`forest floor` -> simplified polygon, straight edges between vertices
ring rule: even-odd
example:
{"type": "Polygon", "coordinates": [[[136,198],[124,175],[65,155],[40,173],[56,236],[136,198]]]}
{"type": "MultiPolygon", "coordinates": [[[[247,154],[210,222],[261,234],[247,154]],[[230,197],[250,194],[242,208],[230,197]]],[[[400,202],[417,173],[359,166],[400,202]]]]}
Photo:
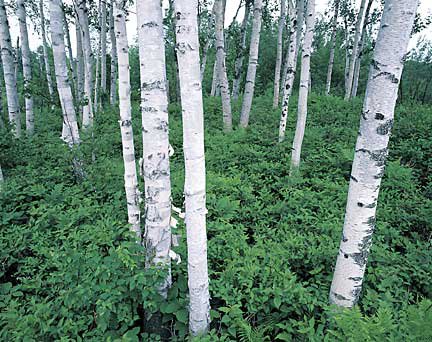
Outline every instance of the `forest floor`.
{"type": "MultiPolygon", "coordinates": [[[[222,132],[221,106],[218,99],[206,99],[205,104],[209,267],[211,280],[212,330],[207,341],[223,340],[262,341],[266,339],[287,341],[296,340],[335,341],[432,340],[432,288],[430,274],[432,267],[432,107],[398,104],[388,163],[378,206],[377,223],[360,304],[355,310],[340,312],[328,306],[328,294],[342,229],[351,165],[361,109],[360,99],[348,104],[339,98],[311,95],[300,175],[289,176],[291,145],[295,124],[295,98],[291,103],[286,142],[277,144],[279,110],[272,110],[271,95],[255,98],[250,129],[226,134],[222,132]]],[[[182,257],[182,263],[173,265],[174,284],[166,303],[156,296],[153,284],[162,275],[156,270],[144,271],[143,253],[128,232],[124,191],[120,133],[117,115],[112,109],[96,115],[94,138],[84,136],[81,150],[74,153],[84,162],[87,178],[80,182],[75,179],[71,166],[74,155],[60,142],[61,112],[44,110],[38,117],[35,137],[17,141],[6,135],[0,138],[0,160],[6,180],[0,195],[0,340],[39,340],[103,340],[136,341],[139,335],[145,340],[155,340],[144,331],[145,313],[162,311],[165,338],[183,340],[187,330],[187,296],[185,231],[182,221],[175,232],[181,235],[180,246],[175,249],[182,257]],[[92,149],[97,159],[92,162],[92,149]]],[[[170,109],[170,139],[175,151],[171,164],[173,203],[180,208],[183,203],[182,189],[184,179],[180,106],[172,105],[170,109]]],[[[138,157],[142,150],[138,107],[134,111],[135,144],[138,157]]],[[[236,103],[233,110],[238,113],[240,104],[236,103]]]]}

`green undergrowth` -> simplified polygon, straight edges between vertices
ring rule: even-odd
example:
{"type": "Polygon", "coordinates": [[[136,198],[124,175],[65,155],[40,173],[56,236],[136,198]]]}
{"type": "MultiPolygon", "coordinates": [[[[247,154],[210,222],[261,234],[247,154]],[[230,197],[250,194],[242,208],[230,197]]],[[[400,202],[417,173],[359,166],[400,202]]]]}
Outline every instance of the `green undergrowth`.
{"type": "MultiPolygon", "coordinates": [[[[354,310],[340,311],[327,305],[328,293],[342,229],[349,178],[361,107],[360,100],[349,103],[334,97],[322,97],[311,94],[300,174],[289,176],[290,151],[295,124],[295,97],[291,102],[286,141],[277,144],[279,110],[272,110],[272,97],[267,95],[255,99],[249,129],[226,134],[222,132],[222,117],[219,99],[205,99],[208,229],[208,246],[212,316],[211,331],[204,341],[432,341],[432,288],[430,278],[432,266],[431,234],[432,230],[432,132],[432,108],[423,106],[402,104],[397,110],[389,160],[378,206],[377,225],[360,303],[354,310]]],[[[184,340],[187,333],[187,285],[185,231],[182,221],[177,231],[181,236],[180,246],[174,250],[182,256],[182,263],[173,265],[174,284],[166,302],[157,296],[154,285],[163,277],[163,270],[144,270],[144,253],[128,231],[124,191],[120,133],[116,110],[107,110],[97,114],[94,137],[84,135],[81,150],[70,152],[60,141],[61,121],[59,110],[52,112],[45,109],[37,112],[36,137],[16,141],[5,133],[0,139],[0,161],[6,180],[0,195],[0,339],[7,341],[91,341],[184,340]],[[144,322],[156,312],[162,312],[162,326],[159,333],[150,335],[144,322]],[[79,158],[85,166],[86,179],[82,181],[75,178],[71,165],[74,158],[79,158]]],[[[183,206],[182,188],[184,179],[180,106],[172,105],[170,109],[171,142],[175,150],[171,165],[174,205],[183,206]]],[[[139,114],[136,106],[133,111],[137,156],[142,150],[139,114]]],[[[241,103],[234,103],[234,112],[239,113],[241,103]]]]}

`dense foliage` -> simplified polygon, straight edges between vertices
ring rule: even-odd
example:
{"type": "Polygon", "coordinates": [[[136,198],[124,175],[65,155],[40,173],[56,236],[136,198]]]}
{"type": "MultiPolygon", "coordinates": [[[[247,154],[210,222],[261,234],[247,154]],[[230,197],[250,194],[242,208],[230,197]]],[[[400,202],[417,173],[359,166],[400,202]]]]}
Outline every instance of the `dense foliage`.
{"type": "MultiPolygon", "coordinates": [[[[432,152],[432,107],[416,105],[399,105],[397,112],[390,158],[379,204],[376,229],[360,305],[355,309],[342,312],[328,306],[328,293],[342,226],[349,177],[361,105],[360,100],[349,104],[335,97],[311,96],[301,175],[289,176],[290,144],[295,123],[295,99],[291,108],[286,143],[276,144],[279,111],[271,111],[272,99],[268,94],[255,99],[250,130],[222,134],[221,106],[218,99],[205,99],[209,257],[212,315],[212,329],[206,341],[322,340],[335,341],[427,341],[432,339],[432,288],[430,280],[432,265],[432,188],[431,184],[432,152]]],[[[156,293],[153,286],[161,276],[161,271],[144,270],[144,253],[127,230],[120,134],[115,111],[98,112],[94,138],[85,137],[80,151],[70,152],[58,138],[61,127],[59,108],[52,112],[44,108],[37,116],[36,135],[30,139],[13,140],[7,133],[0,138],[0,161],[7,180],[0,193],[0,307],[0,339],[5,341],[86,340],[128,341],[165,339],[184,340],[187,332],[187,287],[185,262],[173,266],[174,284],[165,303],[156,293]],[[151,314],[162,313],[163,329],[150,337],[151,329],[144,324],[151,314]],[[75,179],[71,165],[74,158],[83,160],[87,177],[83,182],[75,179]],[[92,148],[97,159],[92,163],[92,148]]],[[[171,141],[176,152],[172,160],[173,202],[182,207],[183,167],[180,107],[174,104],[171,108],[171,141]]],[[[186,259],[184,224],[180,223],[178,230],[181,240],[176,252],[186,259]]],[[[141,149],[140,136],[136,134],[136,148],[141,149]]],[[[235,103],[235,112],[239,113],[239,103],[235,103]]],[[[138,118],[138,108],[134,108],[134,117],[138,118]]],[[[137,133],[140,120],[135,120],[137,133]]]]}

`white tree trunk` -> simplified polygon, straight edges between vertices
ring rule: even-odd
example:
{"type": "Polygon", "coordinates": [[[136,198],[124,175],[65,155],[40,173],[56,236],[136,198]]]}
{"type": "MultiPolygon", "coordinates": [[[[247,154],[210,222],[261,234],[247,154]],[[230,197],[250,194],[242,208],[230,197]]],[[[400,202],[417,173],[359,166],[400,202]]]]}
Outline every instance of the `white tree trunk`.
{"type": "Polygon", "coordinates": [[[4,183],[4,178],[1,166],[0,164],[0,191],[1,189],[3,181],[4,183]]]}
{"type": "Polygon", "coordinates": [[[216,51],[218,82],[222,100],[223,120],[224,130],[228,132],[232,130],[232,115],[230,95],[229,86],[226,69],[226,63],[225,65],[226,56],[224,38],[224,19],[223,4],[222,0],[216,0],[215,5],[215,20],[216,42],[216,51]]]}
{"type": "Polygon", "coordinates": [[[44,7],[43,0],[40,0],[39,5],[41,23],[41,27],[43,51],[44,60],[46,77],[48,86],[49,93],[52,104],[54,103],[54,93],[52,80],[51,71],[49,60],[48,44],[46,38],[46,30],[44,12],[44,7]]]}
{"type": "Polygon", "coordinates": [[[93,59],[93,55],[91,47],[89,28],[88,10],[86,0],[81,0],[78,4],[76,3],[80,26],[84,60],[84,94],[83,105],[82,120],[83,128],[93,127],[93,115],[92,98],[93,76],[92,67],[93,59]]]}
{"type": "Polygon", "coordinates": [[[301,151],[305,129],[307,116],[308,103],[308,94],[310,75],[310,62],[311,56],[315,22],[315,0],[308,0],[306,8],[306,29],[304,39],[302,54],[299,94],[298,105],[298,113],[296,129],[292,147],[291,168],[296,170],[300,165],[300,161],[301,151]]]}
{"type": "Polygon", "coordinates": [[[340,0],[335,0],[334,4],[335,10],[335,11],[332,22],[332,32],[330,44],[330,54],[327,73],[326,86],[326,95],[328,96],[330,93],[332,76],[334,63],[335,51],[336,46],[337,30],[337,23],[339,12],[339,8],[340,0]]]}
{"type": "Polygon", "coordinates": [[[240,92],[241,79],[243,67],[243,63],[245,55],[247,34],[247,26],[250,13],[250,0],[246,0],[245,8],[245,12],[241,27],[240,36],[240,46],[237,53],[235,64],[235,70],[232,95],[234,100],[238,100],[240,92]]]}
{"type": "Polygon", "coordinates": [[[100,48],[101,58],[100,62],[101,66],[101,83],[102,101],[104,98],[106,93],[107,87],[107,65],[106,60],[107,62],[107,58],[106,50],[107,52],[106,33],[106,28],[107,24],[106,19],[107,19],[106,0],[102,0],[101,5],[101,50],[100,48]]]}
{"type": "Polygon", "coordinates": [[[297,6],[290,6],[290,24],[289,43],[288,60],[286,61],[287,69],[285,78],[285,84],[283,93],[282,108],[279,130],[279,142],[284,141],[288,114],[289,105],[289,101],[292,94],[294,81],[296,73],[296,69],[297,53],[298,49],[297,44],[298,24],[298,12],[300,9],[302,2],[298,1],[297,6]]]}
{"type": "Polygon", "coordinates": [[[65,46],[64,41],[63,18],[62,0],[50,0],[50,13],[51,35],[53,53],[57,88],[63,114],[63,126],[62,139],[70,146],[79,144],[80,140],[72,92],[69,79],[65,46]]]}
{"type": "Polygon", "coordinates": [[[185,186],[184,190],[185,196],[188,262],[189,310],[189,328],[192,336],[203,334],[209,329],[210,317],[208,268],[207,266],[206,205],[204,138],[204,127],[202,90],[200,78],[199,47],[197,18],[198,0],[175,0],[175,12],[177,16],[176,29],[178,60],[179,66],[183,124],[183,143],[185,163],[185,186]]]}
{"type": "Polygon", "coordinates": [[[348,101],[351,97],[355,67],[355,63],[358,56],[358,49],[359,43],[362,33],[362,29],[365,11],[366,5],[366,0],[361,0],[361,4],[357,19],[354,39],[353,48],[350,61],[348,73],[347,86],[347,90],[345,96],[345,100],[348,101]]]}
{"type": "Polygon", "coordinates": [[[279,105],[280,83],[281,75],[282,58],[283,42],[283,34],[285,25],[286,17],[286,0],[280,0],[280,11],[281,11],[279,20],[278,29],[277,49],[275,70],[274,85],[273,108],[277,108],[279,105]]]}
{"type": "Polygon", "coordinates": [[[117,56],[116,39],[114,25],[114,18],[113,14],[114,0],[111,0],[111,3],[109,17],[110,15],[109,22],[110,30],[111,52],[111,69],[110,74],[111,72],[110,79],[110,104],[115,105],[117,101],[117,56]]]}
{"type": "Polygon", "coordinates": [[[100,83],[99,79],[100,75],[101,51],[101,12],[102,0],[99,0],[98,11],[98,23],[99,37],[98,41],[95,55],[96,63],[95,72],[94,91],[94,95],[93,102],[94,110],[95,114],[98,110],[98,108],[100,101],[100,83]]]}
{"type": "Polygon", "coordinates": [[[28,33],[27,29],[26,16],[26,11],[24,3],[24,0],[17,0],[17,14],[19,22],[21,42],[22,48],[22,58],[24,81],[25,111],[26,109],[26,130],[28,135],[32,135],[34,132],[34,120],[33,101],[33,97],[30,90],[32,78],[31,59],[31,54],[29,46],[28,33]]]}
{"type": "Polygon", "coordinates": [[[357,140],[349,187],[346,211],[342,237],[330,292],[330,302],[343,307],[351,307],[357,303],[361,290],[373,232],[375,228],[377,202],[382,178],[384,174],[388,150],[388,145],[394,118],[394,111],[403,65],[418,4],[418,0],[386,0],[380,27],[372,60],[360,124],[359,134],[357,140]]]}
{"type": "Polygon", "coordinates": [[[116,21],[115,19],[116,42],[118,51],[119,81],[119,93],[120,125],[122,140],[124,168],[124,177],[128,217],[128,222],[131,226],[131,230],[135,233],[139,242],[141,242],[142,236],[140,224],[140,216],[138,182],[136,167],[133,133],[131,110],[131,98],[129,54],[129,50],[126,27],[126,12],[124,7],[125,3],[123,0],[118,0],[114,10],[116,21]]]}
{"type": "Polygon", "coordinates": [[[166,298],[168,289],[171,285],[170,262],[169,252],[171,247],[171,230],[170,226],[171,212],[171,193],[169,153],[168,99],[166,89],[167,82],[166,73],[164,35],[161,0],[137,0],[137,13],[142,13],[138,18],[138,35],[140,64],[141,98],[143,145],[143,170],[145,186],[145,201],[146,209],[144,241],[147,255],[147,264],[161,264],[167,267],[169,272],[165,282],[160,286],[159,291],[166,298]]]}
{"type": "Polygon", "coordinates": [[[81,102],[83,97],[84,89],[84,61],[82,43],[82,36],[78,18],[75,18],[76,38],[76,61],[77,83],[77,87],[76,92],[77,100],[80,104],[79,108],[81,108],[81,102]]]}
{"type": "Polygon", "coordinates": [[[218,86],[218,78],[217,76],[218,74],[217,59],[216,59],[213,66],[213,67],[212,86],[210,96],[214,97],[215,96],[216,96],[218,86]]]}
{"type": "Polygon", "coordinates": [[[21,137],[21,126],[20,111],[18,99],[17,84],[15,76],[14,58],[14,54],[12,46],[8,20],[5,7],[4,0],[0,0],[0,35],[1,57],[3,67],[3,71],[5,83],[7,101],[10,124],[14,126],[14,133],[16,137],[21,137]]]}
{"type": "Polygon", "coordinates": [[[249,61],[247,74],[246,78],[246,82],[242,107],[240,119],[240,127],[246,128],[249,123],[249,119],[253,98],[255,85],[256,71],[258,63],[259,46],[262,16],[262,0],[254,0],[253,20],[252,29],[250,48],[249,61]]]}

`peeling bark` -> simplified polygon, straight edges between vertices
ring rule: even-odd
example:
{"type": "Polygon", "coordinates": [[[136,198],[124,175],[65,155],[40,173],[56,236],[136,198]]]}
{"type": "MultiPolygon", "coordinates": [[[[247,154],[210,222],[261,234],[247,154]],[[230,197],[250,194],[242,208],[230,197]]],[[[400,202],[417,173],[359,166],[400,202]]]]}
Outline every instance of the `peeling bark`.
{"type": "Polygon", "coordinates": [[[187,234],[188,273],[189,299],[189,327],[191,335],[196,336],[208,332],[210,321],[209,286],[207,259],[206,215],[206,204],[204,138],[204,127],[202,89],[200,78],[199,45],[197,17],[198,0],[175,0],[175,5],[177,48],[176,48],[178,57],[182,107],[183,127],[183,144],[185,163],[185,185],[184,189],[185,197],[186,215],[185,219],[187,234]]]}
{"type": "Polygon", "coordinates": [[[394,110],[396,103],[399,84],[403,69],[403,65],[418,4],[418,0],[386,0],[383,15],[373,56],[360,123],[360,128],[357,140],[349,187],[346,211],[342,237],[330,292],[330,302],[343,307],[353,307],[359,299],[376,219],[376,207],[388,152],[388,145],[394,118],[394,110]]]}

